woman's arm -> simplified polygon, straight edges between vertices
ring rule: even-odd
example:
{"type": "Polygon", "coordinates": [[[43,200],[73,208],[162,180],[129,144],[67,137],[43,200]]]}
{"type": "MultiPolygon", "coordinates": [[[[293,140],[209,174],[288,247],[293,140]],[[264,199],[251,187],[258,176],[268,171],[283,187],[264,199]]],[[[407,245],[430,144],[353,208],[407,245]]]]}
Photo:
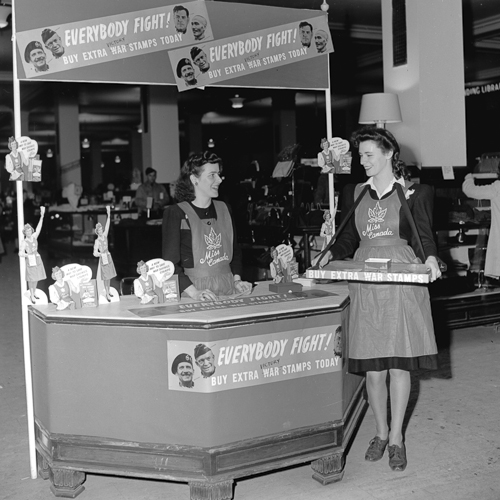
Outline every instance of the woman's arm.
{"type": "MultiPolygon", "coordinates": [[[[332,258],[332,260],[340,260],[352,256],[357,248],[358,248],[360,239],[355,224],[355,213],[353,213],[342,231],[337,238],[330,250],[332,258]]],[[[351,184],[346,186],[343,190],[342,195],[342,202],[341,213],[344,218],[354,203],[355,185],[351,184]]],[[[368,191],[364,196],[369,196],[368,191]]]]}
{"type": "Polygon", "coordinates": [[[107,219],[103,233],[104,237],[107,237],[109,232],[110,223],[111,217],[110,219],[111,208],[110,206],[106,206],[107,215],[107,219]]]}
{"type": "Polygon", "coordinates": [[[470,198],[479,199],[485,199],[492,200],[493,198],[500,197],[500,181],[496,181],[491,184],[487,185],[479,186],[475,185],[475,180],[471,174],[468,174],[465,179],[462,185],[462,189],[465,195],[470,198]]]}
{"type": "Polygon", "coordinates": [[[44,206],[40,206],[40,218],[33,236],[37,239],[41,231],[43,224],[43,220],[45,212],[45,208],[44,206]]]}
{"type": "Polygon", "coordinates": [[[162,259],[170,261],[174,264],[174,274],[178,275],[179,279],[179,289],[181,293],[192,285],[192,281],[185,274],[181,259],[181,224],[186,226],[188,231],[188,225],[187,221],[184,217],[184,212],[176,205],[166,207],[163,215],[162,230],[162,259]]]}

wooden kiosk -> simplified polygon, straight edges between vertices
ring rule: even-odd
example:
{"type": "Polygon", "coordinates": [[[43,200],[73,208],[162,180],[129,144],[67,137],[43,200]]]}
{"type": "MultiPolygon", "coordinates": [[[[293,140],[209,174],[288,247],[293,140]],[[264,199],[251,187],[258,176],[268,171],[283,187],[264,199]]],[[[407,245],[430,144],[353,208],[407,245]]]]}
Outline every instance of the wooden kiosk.
{"type": "MultiPolygon", "coordinates": [[[[198,309],[196,304],[184,299],[177,305],[140,306],[133,297],[125,297],[118,303],[75,311],[56,311],[53,305],[23,307],[31,476],[49,478],[54,495],[73,498],[83,491],[86,472],[184,481],[190,484],[192,499],[230,499],[235,478],[311,460],[315,478],[324,484],[342,479],[345,448],[363,411],[362,379],[345,373],[346,351],[340,357],[331,349],[338,329],[347,336],[348,287],[340,285],[298,294],[272,294],[258,287],[248,302],[242,298],[198,309]],[[172,356],[189,352],[201,342],[218,353],[215,378],[198,375],[192,388],[180,387],[172,356]]],[[[19,81],[122,83],[148,85],[181,85],[179,63],[189,58],[197,37],[192,26],[185,37],[174,31],[174,10],[177,0],[144,0],[139,6],[132,0],[37,0],[16,0],[14,7],[14,80],[16,137],[21,135],[19,81]],[[46,32],[60,37],[65,47],[64,56],[47,59],[48,68],[38,72],[29,58],[33,44],[42,49],[46,32]]],[[[298,24],[305,21],[328,30],[326,17],[318,10],[290,9],[238,3],[191,1],[183,2],[192,14],[202,15],[206,31],[202,49],[221,55],[211,60],[213,75],[228,75],[202,85],[306,89],[325,91],[327,115],[330,111],[328,51],[302,48],[298,24]]],[[[58,164],[63,181],[71,180],[76,171],[58,164]]],[[[23,212],[19,201],[19,223],[22,228],[23,212]]],[[[22,185],[18,185],[18,200],[22,200],[22,185]]]]}
{"type": "Polygon", "coordinates": [[[342,480],[345,459],[345,451],[366,406],[363,396],[364,378],[346,372],[349,299],[345,283],[313,287],[298,293],[271,294],[264,283],[258,285],[251,296],[210,303],[197,303],[188,298],[169,305],[141,306],[135,296],[124,296],[120,302],[101,307],[57,312],[53,306],[30,306],[30,320],[36,444],[39,474],[50,481],[55,496],[74,498],[83,491],[86,473],[139,477],[188,482],[192,499],[232,499],[234,479],[310,461],[314,478],[323,484],[342,480]],[[214,352],[216,370],[205,379],[193,358],[193,387],[182,387],[171,363],[179,353],[193,354],[193,348],[202,342],[214,352]]]}

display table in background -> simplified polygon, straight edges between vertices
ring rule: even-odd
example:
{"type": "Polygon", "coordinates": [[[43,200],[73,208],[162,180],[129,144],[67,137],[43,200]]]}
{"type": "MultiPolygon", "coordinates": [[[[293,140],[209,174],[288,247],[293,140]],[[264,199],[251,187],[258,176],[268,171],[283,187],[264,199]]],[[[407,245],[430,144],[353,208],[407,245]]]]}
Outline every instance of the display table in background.
{"type": "Polygon", "coordinates": [[[86,473],[138,477],[188,482],[191,499],[230,499],[233,495],[233,481],[239,478],[310,461],[314,478],[323,484],[342,480],[346,450],[366,407],[363,396],[364,378],[346,373],[349,300],[345,283],[318,286],[299,293],[271,294],[266,282],[258,284],[251,297],[237,297],[214,303],[196,303],[189,299],[169,305],[141,306],[135,296],[126,296],[118,303],[72,311],[56,311],[54,305],[29,307],[37,455],[40,476],[50,479],[52,493],[72,498],[83,492],[86,473]],[[203,344],[214,353],[215,373],[205,378],[193,360],[193,387],[180,386],[175,361],[178,355],[193,357],[197,344],[203,344]]]}

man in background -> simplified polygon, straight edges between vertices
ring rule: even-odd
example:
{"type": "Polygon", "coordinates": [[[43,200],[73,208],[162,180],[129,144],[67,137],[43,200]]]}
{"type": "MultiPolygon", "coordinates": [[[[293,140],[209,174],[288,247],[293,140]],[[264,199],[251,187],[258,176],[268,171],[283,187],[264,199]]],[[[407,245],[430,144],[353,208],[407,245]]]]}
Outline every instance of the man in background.
{"type": "Polygon", "coordinates": [[[146,178],[145,182],[138,187],[135,198],[135,204],[137,207],[140,215],[146,213],[149,208],[150,211],[150,217],[161,217],[163,209],[169,202],[170,198],[165,187],[163,185],[156,183],[157,173],[155,169],[148,167],[145,172],[146,178]]]}

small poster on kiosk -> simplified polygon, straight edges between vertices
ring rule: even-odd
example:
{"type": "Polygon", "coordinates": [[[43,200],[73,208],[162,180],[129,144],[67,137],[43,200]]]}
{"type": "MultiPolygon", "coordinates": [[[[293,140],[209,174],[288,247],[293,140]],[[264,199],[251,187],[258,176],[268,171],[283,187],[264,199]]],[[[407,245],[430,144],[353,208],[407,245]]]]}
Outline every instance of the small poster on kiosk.
{"type": "Polygon", "coordinates": [[[206,393],[230,390],[338,371],[342,369],[342,354],[343,334],[341,324],[314,327],[259,336],[257,341],[251,334],[251,325],[248,336],[211,342],[202,341],[198,342],[176,340],[168,341],[169,390],[175,390],[206,393]]]}

